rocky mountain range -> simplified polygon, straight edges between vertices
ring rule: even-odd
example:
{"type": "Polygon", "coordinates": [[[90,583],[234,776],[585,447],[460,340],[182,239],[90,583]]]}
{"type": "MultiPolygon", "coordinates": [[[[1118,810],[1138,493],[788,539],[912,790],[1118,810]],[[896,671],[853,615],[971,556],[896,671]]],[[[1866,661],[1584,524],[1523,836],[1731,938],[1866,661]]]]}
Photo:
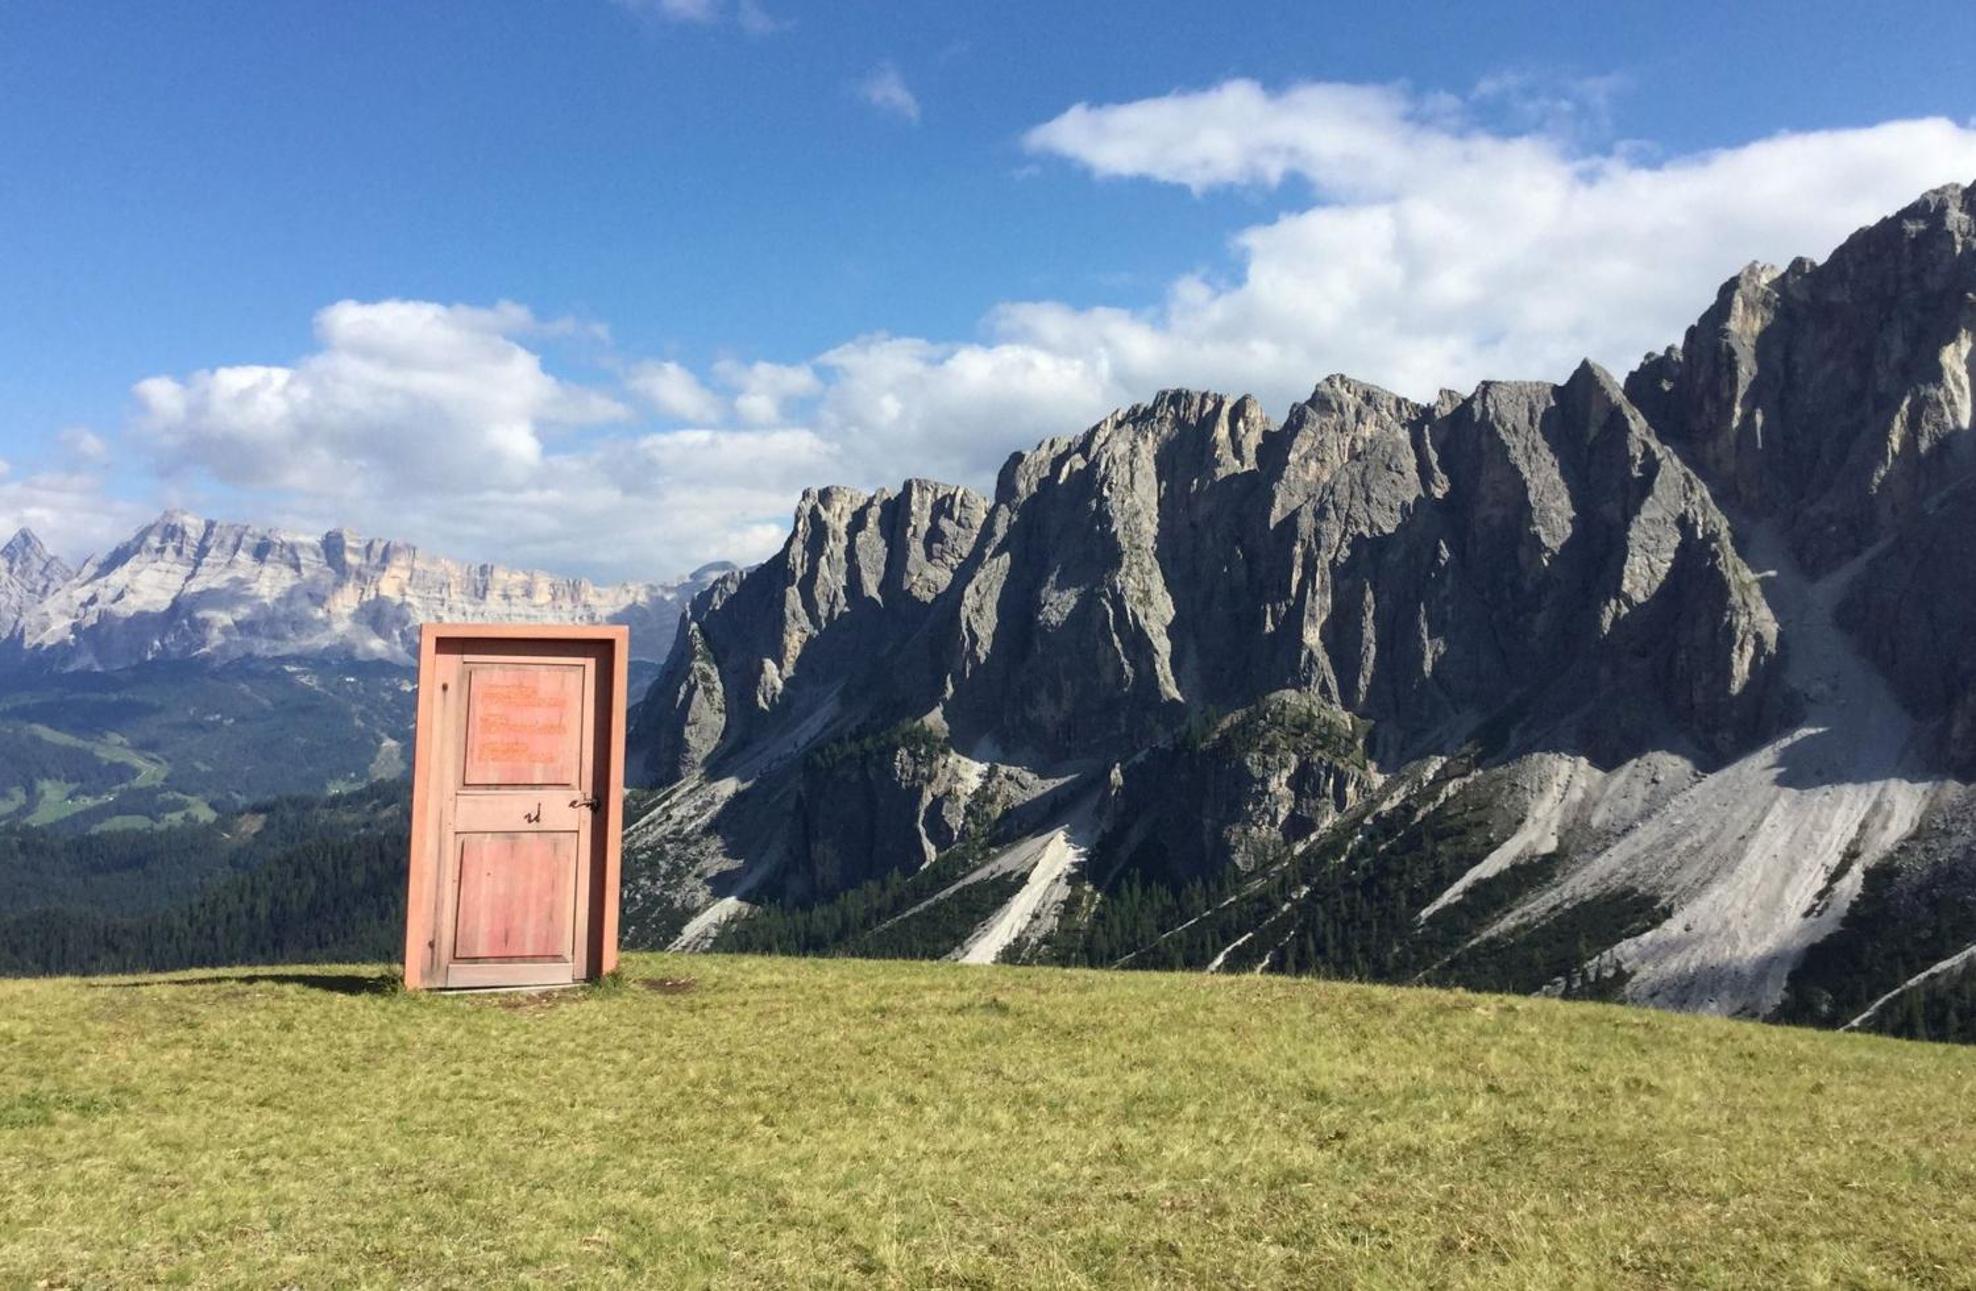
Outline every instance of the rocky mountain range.
{"type": "Polygon", "coordinates": [[[1949,185],[1850,238],[1824,262],[1751,267],[1727,283],[1683,340],[1621,379],[1587,362],[1561,382],[1502,381],[1420,403],[1335,375],[1276,423],[1254,399],[1177,390],[1009,459],[991,497],[919,479],[873,494],[832,487],[805,494],[780,554],[697,593],[635,733],[652,794],[628,833],[627,935],[650,944],[1341,975],[1619,998],[1666,1007],[1844,1025],[1956,1006],[1976,932],[1976,675],[1976,434],[1976,193],[1949,185]]]}
{"type": "Polygon", "coordinates": [[[174,510],[147,524],[116,548],[72,571],[23,529],[0,553],[0,630],[13,660],[61,670],[113,670],[156,660],[197,659],[218,663],[237,658],[348,658],[410,665],[416,662],[419,623],[435,620],[629,624],[638,657],[663,658],[686,600],[733,567],[713,564],[678,582],[607,584],[433,556],[402,542],[366,539],[341,528],[316,537],[205,519],[174,510]]]}
{"type": "Polygon", "coordinates": [[[72,569],[23,530],[0,553],[0,827],[22,824],[69,834],[194,825],[274,796],[319,794],[404,776],[412,733],[419,624],[431,620],[629,624],[635,686],[653,675],[688,597],[732,569],[718,564],[678,582],[610,585],[436,557],[403,543],[363,539],[342,529],[311,537],[169,512],[106,554],[72,569]]]}

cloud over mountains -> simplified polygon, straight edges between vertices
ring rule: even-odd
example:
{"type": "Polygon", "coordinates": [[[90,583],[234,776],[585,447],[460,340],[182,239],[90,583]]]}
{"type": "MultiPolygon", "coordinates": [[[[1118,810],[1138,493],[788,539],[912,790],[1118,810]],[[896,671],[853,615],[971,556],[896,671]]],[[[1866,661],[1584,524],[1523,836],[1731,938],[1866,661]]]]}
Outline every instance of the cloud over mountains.
{"type": "Polygon", "coordinates": [[[1576,126],[1600,113],[1599,87],[1548,97],[1494,82],[1463,98],[1382,85],[1308,83],[1277,89],[1234,81],[1117,104],[1079,104],[1023,134],[1022,148],[1044,163],[1074,166],[1097,182],[1270,191],[1295,209],[1228,232],[1236,272],[1179,276],[1151,309],[1084,308],[1053,300],[1009,300],[988,312],[975,339],[861,335],[814,355],[733,355],[704,367],[612,351],[599,332],[506,302],[486,307],[409,300],[337,301],[317,314],[314,351],[286,363],[232,363],[138,381],[130,437],[174,489],[237,494],[235,513],[292,524],[348,523],[494,559],[611,577],[668,575],[714,557],[757,558],[778,542],[797,491],[814,483],[878,484],[914,474],[984,485],[1009,451],[1084,426],[1111,408],[1176,384],[1253,392],[1278,409],[1336,370],[1422,397],[1490,375],[1560,378],[1584,355],[1619,368],[1678,338],[1696,304],[1750,257],[1822,256],[1851,230],[1939,182],[1976,178],[1976,128],[1937,118],[1777,136],[1710,152],[1663,156],[1640,144],[1590,145],[1576,126]]]}

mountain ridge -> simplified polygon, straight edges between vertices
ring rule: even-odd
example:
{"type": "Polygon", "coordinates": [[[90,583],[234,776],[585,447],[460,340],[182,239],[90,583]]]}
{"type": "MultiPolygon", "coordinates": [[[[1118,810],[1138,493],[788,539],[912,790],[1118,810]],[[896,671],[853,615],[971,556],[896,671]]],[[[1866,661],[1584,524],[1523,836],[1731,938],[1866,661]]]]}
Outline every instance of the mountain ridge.
{"type": "MultiPolygon", "coordinates": [[[[782,553],[694,598],[636,732],[659,794],[629,833],[633,935],[694,949],[864,922],[918,953],[963,956],[982,928],[1024,912],[1002,958],[1331,973],[1607,994],[1670,1007],[1765,1016],[1780,1007],[1804,952],[1839,929],[1867,871],[1901,861],[1900,843],[1963,798],[1976,705],[1956,637],[1976,601],[1965,566],[1927,560],[1929,524],[1965,534],[1976,252],[1968,189],[1949,184],[1850,238],[1825,261],[1737,274],[1682,341],[1619,380],[1587,361],[1561,383],[1491,382],[1423,405],[1346,377],[1327,378],[1277,426],[1252,398],[1175,390],[1008,459],[992,497],[916,480],[901,493],[808,492],[782,553]],[[967,892],[996,902],[950,937],[925,912],[967,892]]],[[[1976,866],[1961,842],[1943,864],[1976,866]]]]}
{"type": "Polygon", "coordinates": [[[677,581],[609,584],[432,555],[407,542],[365,538],[342,527],[316,537],[267,527],[212,520],[173,508],[104,554],[71,571],[24,528],[0,555],[0,624],[6,629],[5,649],[17,663],[61,670],[114,670],[161,659],[204,659],[217,663],[243,657],[346,657],[410,665],[416,661],[418,624],[434,619],[627,624],[640,658],[661,658],[686,598],[733,567],[715,563],[677,581]]]}

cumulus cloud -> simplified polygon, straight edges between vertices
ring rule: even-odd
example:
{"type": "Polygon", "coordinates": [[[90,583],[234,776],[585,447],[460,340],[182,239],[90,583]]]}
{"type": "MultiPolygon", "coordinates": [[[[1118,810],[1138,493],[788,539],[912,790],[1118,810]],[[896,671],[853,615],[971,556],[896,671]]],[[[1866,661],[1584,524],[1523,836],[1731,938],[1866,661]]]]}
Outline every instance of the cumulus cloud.
{"type": "Polygon", "coordinates": [[[792,402],[818,393],[823,388],[813,369],[807,364],[786,365],[763,361],[744,363],[733,360],[721,360],[714,365],[714,374],[724,384],[736,392],[733,401],[735,411],[743,420],[756,425],[772,425],[785,419],[785,410],[792,402]]]}
{"type": "Polygon", "coordinates": [[[1102,417],[1124,393],[1103,367],[1103,356],[1062,353],[1032,344],[939,344],[920,339],[878,335],[856,339],[821,355],[816,362],[831,375],[815,413],[816,425],[842,450],[845,463],[860,471],[855,483],[889,482],[907,474],[987,486],[1009,452],[1046,436],[1076,431],[1102,417]]]}
{"type": "MultiPolygon", "coordinates": [[[[1004,305],[991,321],[1004,341],[1087,358],[1132,392],[1175,383],[1247,388],[1279,406],[1328,371],[1345,371],[1421,397],[1490,376],[1559,378],[1584,355],[1623,369],[1647,350],[1675,341],[1724,279],[1749,260],[1824,254],[1848,233],[1942,182],[1976,176],[1976,130],[1940,118],[1780,136],[1688,157],[1645,158],[1637,147],[1581,151],[1566,130],[1497,133],[1474,124],[1475,104],[1391,86],[1308,84],[1273,92],[1244,79],[1207,89],[1100,107],[1080,104],[1025,134],[1030,152],[1065,159],[1102,178],[1151,180],[1190,188],[1302,189],[1304,205],[1232,238],[1239,270],[1231,282],[1196,273],[1175,281],[1155,310],[1074,309],[1050,302],[1004,305]]],[[[1480,97],[1499,100],[1520,87],[1493,84],[1480,97]]]]}
{"type": "Polygon", "coordinates": [[[85,426],[68,426],[57,433],[57,442],[75,462],[91,467],[105,466],[109,463],[111,456],[109,445],[99,436],[85,426]]]}
{"type": "Polygon", "coordinates": [[[292,366],[240,365],[199,371],[183,379],[161,375],[137,382],[138,429],[171,468],[193,468],[236,486],[340,492],[352,496],[378,492],[403,479],[514,485],[542,467],[545,436],[559,429],[625,419],[629,411],[613,397],[550,376],[538,355],[515,338],[545,329],[525,307],[506,302],[490,308],[405,300],[362,302],[344,300],[317,312],[314,331],[321,348],[292,366]]]}
{"type": "Polygon", "coordinates": [[[149,509],[142,504],[108,495],[102,475],[92,470],[50,469],[17,473],[11,464],[0,460],[0,543],[22,527],[32,530],[50,549],[75,560],[86,554],[107,549],[144,521],[149,509]]]}
{"type": "Polygon", "coordinates": [[[921,115],[920,104],[897,67],[888,61],[877,66],[858,82],[855,88],[860,98],[868,104],[881,112],[895,115],[917,124],[921,115]]]}
{"type": "Polygon", "coordinates": [[[630,436],[614,435],[552,454],[537,477],[512,486],[462,490],[428,489],[413,497],[368,501],[353,510],[347,500],[292,496],[281,520],[311,530],[346,522],[380,535],[412,538],[435,550],[531,567],[617,579],[668,578],[715,559],[753,561],[770,554],[786,535],[792,504],[802,489],[843,472],[834,448],[809,429],[690,429],[630,436]]]}
{"type": "Polygon", "coordinates": [[[709,389],[688,369],[675,361],[648,361],[634,365],[625,376],[626,385],[661,415],[675,420],[699,423],[718,423],[726,418],[727,402],[709,389]]]}
{"type": "MultiPolygon", "coordinates": [[[[508,302],[491,308],[393,300],[336,303],[316,316],[317,350],[288,366],[242,365],[147,379],[134,386],[137,434],[174,479],[246,492],[259,516],[301,529],[344,524],[470,556],[619,577],[657,577],[716,557],[759,558],[772,544],[762,534],[783,524],[794,493],[833,465],[829,449],[808,430],[699,430],[631,436],[593,431],[632,415],[617,398],[552,375],[523,339],[565,331],[508,302]]],[[[721,411],[722,400],[678,364],[638,364],[625,377],[632,391],[674,417],[721,411]]],[[[808,369],[736,364],[737,404],[814,386],[808,369]]]]}
{"type": "Polygon", "coordinates": [[[1007,453],[1083,428],[1111,409],[1176,384],[1255,393],[1278,415],[1327,372],[1344,371],[1418,397],[1492,377],[1563,378],[1582,356],[1621,369],[1675,339],[1744,261],[1826,254],[1844,235],[1944,181],[1976,177],[1976,129],[1940,119],[1781,135],[1707,153],[1658,156],[1638,145],[1597,146],[1609,85],[1501,79],[1460,98],[1390,86],[1307,84],[1272,90],[1246,80],[1120,104],[1079,105],[1026,133],[1022,143],[1043,164],[1068,164],[1103,181],[1262,193],[1272,213],[1230,233],[1223,267],[1178,276],[1150,309],[1086,308],[1051,300],[1012,301],[991,309],[971,340],[868,334],[795,362],[729,357],[699,372],[671,360],[619,366],[623,397],[551,374],[541,358],[559,328],[512,303],[485,309],[410,301],[340,302],[317,316],[317,351],[286,367],[237,366],[147,380],[136,387],[139,437],[174,469],[248,491],[299,524],[349,523],[473,556],[614,576],[672,574],[710,557],[759,558],[778,542],[799,489],[830,482],[870,487],[921,474],[987,488],[1007,453]],[[652,434],[619,424],[636,406],[692,428],[652,434]]]}

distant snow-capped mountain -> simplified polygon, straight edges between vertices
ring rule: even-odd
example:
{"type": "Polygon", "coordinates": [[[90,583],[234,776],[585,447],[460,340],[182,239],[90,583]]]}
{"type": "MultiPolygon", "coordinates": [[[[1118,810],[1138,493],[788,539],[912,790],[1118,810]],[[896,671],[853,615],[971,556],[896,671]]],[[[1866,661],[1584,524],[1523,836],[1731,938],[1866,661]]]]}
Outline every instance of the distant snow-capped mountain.
{"type": "Polygon", "coordinates": [[[715,563],[677,581],[607,584],[430,555],[407,543],[362,538],[342,528],[314,537],[169,511],[105,555],[72,571],[24,529],[0,551],[0,625],[16,658],[67,670],[110,670],[159,659],[227,660],[246,657],[343,657],[414,663],[419,624],[428,621],[492,621],[561,624],[617,623],[630,626],[635,657],[663,660],[685,601],[732,566],[715,563]]]}

